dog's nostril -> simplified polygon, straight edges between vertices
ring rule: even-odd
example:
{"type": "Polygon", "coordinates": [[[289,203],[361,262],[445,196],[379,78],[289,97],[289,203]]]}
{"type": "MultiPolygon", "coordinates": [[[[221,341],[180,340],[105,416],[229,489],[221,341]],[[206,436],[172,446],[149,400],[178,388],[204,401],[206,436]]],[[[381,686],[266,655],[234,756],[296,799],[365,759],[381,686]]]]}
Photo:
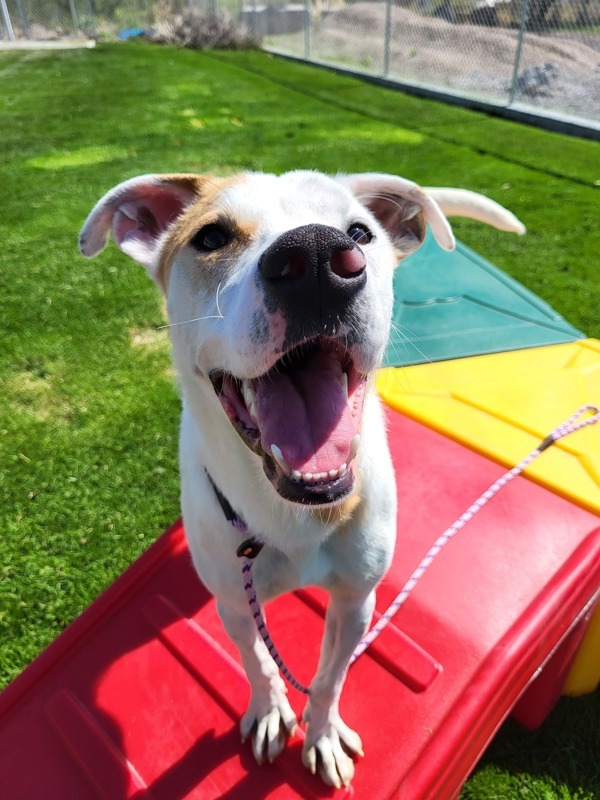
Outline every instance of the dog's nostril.
{"type": "Polygon", "coordinates": [[[294,278],[299,277],[305,273],[306,269],[306,261],[304,255],[299,251],[291,253],[284,265],[279,277],[283,278],[285,277],[294,278]]]}
{"type": "Polygon", "coordinates": [[[305,255],[300,249],[286,249],[264,254],[259,263],[259,268],[263,276],[271,280],[276,280],[284,278],[296,278],[301,276],[307,271],[307,263],[305,255]]]}
{"type": "Polygon", "coordinates": [[[336,249],[332,252],[330,262],[331,270],[340,277],[345,278],[349,278],[354,277],[361,273],[366,267],[366,261],[363,253],[359,248],[355,247],[351,249],[336,249]]]}

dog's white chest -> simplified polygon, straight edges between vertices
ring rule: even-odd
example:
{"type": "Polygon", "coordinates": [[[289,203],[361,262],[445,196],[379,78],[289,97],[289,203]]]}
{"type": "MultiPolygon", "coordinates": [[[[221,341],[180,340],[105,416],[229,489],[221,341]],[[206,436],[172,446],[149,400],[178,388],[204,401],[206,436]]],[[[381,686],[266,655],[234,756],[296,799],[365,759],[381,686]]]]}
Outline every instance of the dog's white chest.
{"type": "Polygon", "coordinates": [[[327,589],[335,582],[335,565],[330,554],[322,547],[305,554],[295,553],[293,558],[289,558],[280,552],[269,552],[269,548],[265,547],[255,561],[255,572],[256,584],[260,594],[265,600],[296,589],[309,586],[317,586],[327,589]]]}
{"type": "Polygon", "coordinates": [[[322,586],[326,586],[331,579],[334,569],[333,561],[329,553],[324,550],[324,548],[319,548],[319,550],[304,562],[300,564],[299,577],[299,583],[302,587],[311,585],[322,586]]]}

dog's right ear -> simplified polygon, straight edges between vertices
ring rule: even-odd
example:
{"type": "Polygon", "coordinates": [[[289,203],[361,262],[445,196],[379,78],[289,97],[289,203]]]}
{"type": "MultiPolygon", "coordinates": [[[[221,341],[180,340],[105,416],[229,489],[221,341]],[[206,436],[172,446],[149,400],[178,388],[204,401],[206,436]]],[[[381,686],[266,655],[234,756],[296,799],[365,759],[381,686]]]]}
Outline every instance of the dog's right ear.
{"type": "Polygon", "coordinates": [[[398,257],[403,258],[416,250],[424,240],[427,225],[429,225],[436,241],[444,249],[449,251],[455,248],[455,240],[450,225],[437,203],[424,189],[415,183],[404,178],[382,173],[358,173],[347,175],[338,175],[337,180],[350,190],[357,200],[369,210],[386,230],[394,245],[398,257]]]}
{"type": "Polygon", "coordinates": [[[80,233],[79,249],[88,259],[98,254],[106,246],[111,230],[116,243],[121,250],[145,267],[152,278],[156,280],[158,266],[157,262],[158,246],[162,237],[171,224],[200,193],[204,178],[194,175],[143,175],[126,181],[116,186],[101,198],[89,215],[80,233]]]}

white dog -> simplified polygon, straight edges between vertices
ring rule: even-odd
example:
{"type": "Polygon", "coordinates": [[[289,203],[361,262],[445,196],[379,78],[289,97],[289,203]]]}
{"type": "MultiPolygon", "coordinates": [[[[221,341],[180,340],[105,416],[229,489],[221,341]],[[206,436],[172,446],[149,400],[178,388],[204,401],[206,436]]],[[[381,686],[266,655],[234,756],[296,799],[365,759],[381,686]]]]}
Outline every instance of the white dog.
{"type": "Polygon", "coordinates": [[[174,354],[183,394],[180,452],[183,516],[194,564],[204,584],[215,595],[223,625],[238,648],[252,689],[249,707],[240,724],[243,737],[251,736],[256,761],[274,760],[298,726],[278,670],[256,629],[243,589],[238,555],[240,535],[224,516],[222,497],[265,546],[253,564],[260,601],[308,584],[324,587],[330,595],[320,659],[305,710],[304,764],[331,786],[349,785],[354,773],[353,756],[362,755],[361,738],[340,719],[338,704],[350,656],[369,625],[375,602],[374,590],[390,564],[395,544],[396,490],[380,406],[371,384],[388,340],[393,303],[392,280],[395,265],[420,245],[428,225],[439,244],[449,251],[455,243],[444,213],[474,217],[500,228],[523,233],[523,227],[511,213],[480,195],[456,189],[423,189],[408,180],[382,174],[328,176],[298,170],[279,176],[251,173],[225,178],[191,175],[147,175],[128,180],[108,192],[93,209],[81,233],[80,250],[90,258],[104,248],[111,230],[120,249],[144,266],[166,296],[174,354]]]}

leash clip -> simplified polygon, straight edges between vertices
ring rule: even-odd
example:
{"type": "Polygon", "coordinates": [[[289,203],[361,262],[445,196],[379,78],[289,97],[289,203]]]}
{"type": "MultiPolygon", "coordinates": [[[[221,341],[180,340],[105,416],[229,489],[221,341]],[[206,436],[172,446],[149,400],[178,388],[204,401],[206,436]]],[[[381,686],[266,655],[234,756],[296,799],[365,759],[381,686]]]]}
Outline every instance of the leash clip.
{"type": "Polygon", "coordinates": [[[250,537],[242,542],[236,550],[236,555],[239,557],[245,557],[253,560],[260,552],[263,548],[264,544],[254,537],[250,537]]]}

